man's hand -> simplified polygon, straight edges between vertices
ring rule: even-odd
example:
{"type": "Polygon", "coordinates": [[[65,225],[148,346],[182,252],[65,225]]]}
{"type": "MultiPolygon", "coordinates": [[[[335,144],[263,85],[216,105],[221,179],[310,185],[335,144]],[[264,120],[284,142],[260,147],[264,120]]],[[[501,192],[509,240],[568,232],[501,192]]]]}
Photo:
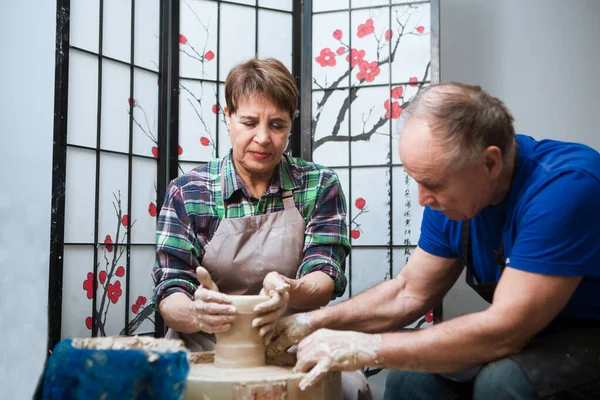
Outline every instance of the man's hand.
{"type": "Polygon", "coordinates": [[[199,330],[208,333],[217,333],[224,332],[230,329],[232,323],[235,319],[237,310],[232,304],[228,296],[218,292],[218,287],[212,280],[207,270],[202,267],[198,267],[196,271],[198,279],[201,285],[195,293],[194,298],[195,301],[190,303],[190,306],[194,308],[199,330]]]}
{"type": "Polygon", "coordinates": [[[254,311],[260,315],[252,321],[252,326],[256,328],[260,328],[259,332],[266,346],[270,341],[276,324],[280,317],[285,311],[287,307],[289,299],[289,290],[291,286],[290,279],[281,275],[276,272],[270,272],[265,277],[263,283],[263,288],[260,294],[270,296],[269,300],[256,306],[254,311]]]}
{"type": "Polygon", "coordinates": [[[381,364],[378,354],[382,341],[380,335],[373,335],[350,331],[337,331],[325,329],[320,329],[300,342],[297,354],[297,363],[293,372],[308,372],[299,385],[300,389],[304,390],[318,381],[329,371],[351,371],[359,369],[365,366],[376,366],[381,364]]]}
{"type": "Polygon", "coordinates": [[[266,352],[267,358],[273,360],[277,360],[281,358],[289,360],[290,356],[287,350],[291,347],[298,344],[301,340],[313,332],[315,330],[311,325],[311,317],[307,314],[295,314],[281,319],[276,325],[273,334],[272,341],[268,346],[266,352]]]}

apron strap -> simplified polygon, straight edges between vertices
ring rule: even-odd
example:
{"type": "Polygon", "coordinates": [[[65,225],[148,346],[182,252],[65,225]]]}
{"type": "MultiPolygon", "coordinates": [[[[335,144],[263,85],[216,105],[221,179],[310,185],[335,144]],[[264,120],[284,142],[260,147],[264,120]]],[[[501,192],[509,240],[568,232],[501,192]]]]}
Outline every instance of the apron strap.
{"type": "Polygon", "coordinates": [[[283,191],[282,194],[282,198],[285,210],[296,209],[296,206],[294,198],[292,191],[283,191]]]}
{"type": "Polygon", "coordinates": [[[472,263],[472,251],[471,232],[470,228],[471,220],[467,220],[462,222],[461,234],[461,251],[463,260],[467,271],[466,276],[466,281],[470,286],[478,284],[479,282],[476,278],[472,263]]]}
{"type": "MultiPolygon", "coordinates": [[[[220,182],[221,196],[223,211],[223,219],[227,218],[226,217],[226,214],[228,202],[225,198],[224,195],[224,183],[225,179],[224,176],[226,160],[224,159],[223,159],[220,171],[220,175],[219,176],[220,182]]],[[[217,202],[217,207],[219,207],[218,203],[217,202]]]]}

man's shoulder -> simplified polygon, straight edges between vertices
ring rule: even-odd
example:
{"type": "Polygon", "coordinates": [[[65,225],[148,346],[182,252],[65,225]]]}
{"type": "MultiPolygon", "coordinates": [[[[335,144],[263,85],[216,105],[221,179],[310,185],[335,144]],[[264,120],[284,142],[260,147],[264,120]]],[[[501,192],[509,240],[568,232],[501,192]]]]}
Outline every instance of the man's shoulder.
{"type": "Polygon", "coordinates": [[[586,174],[600,182],[600,153],[594,149],[586,145],[579,143],[560,141],[548,139],[536,140],[530,137],[522,135],[517,135],[520,146],[521,160],[524,163],[523,167],[531,171],[530,178],[535,181],[549,181],[558,180],[562,181],[573,177],[581,173],[586,174]]]}

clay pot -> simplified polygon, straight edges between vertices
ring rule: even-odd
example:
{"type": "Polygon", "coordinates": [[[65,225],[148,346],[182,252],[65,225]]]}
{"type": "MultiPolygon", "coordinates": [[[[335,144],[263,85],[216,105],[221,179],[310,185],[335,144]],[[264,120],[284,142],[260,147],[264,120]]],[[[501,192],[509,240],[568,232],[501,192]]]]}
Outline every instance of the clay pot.
{"type": "Polygon", "coordinates": [[[244,295],[240,296],[230,295],[229,297],[237,310],[237,316],[230,329],[226,332],[216,334],[216,343],[214,365],[221,368],[238,368],[259,367],[265,365],[265,347],[259,334],[259,328],[252,328],[252,320],[258,315],[253,311],[255,306],[269,300],[268,296],[257,295],[253,296],[248,296],[244,295]]]}

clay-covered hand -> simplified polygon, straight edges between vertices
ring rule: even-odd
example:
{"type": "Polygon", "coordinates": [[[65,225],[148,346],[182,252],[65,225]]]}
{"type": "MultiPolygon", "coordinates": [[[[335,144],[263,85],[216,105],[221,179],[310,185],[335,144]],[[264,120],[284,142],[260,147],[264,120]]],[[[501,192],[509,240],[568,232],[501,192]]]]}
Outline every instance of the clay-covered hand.
{"type": "Polygon", "coordinates": [[[298,385],[302,391],[319,381],[329,371],[351,371],[363,368],[365,366],[377,366],[381,364],[382,360],[378,358],[378,353],[381,346],[381,336],[350,331],[339,331],[324,329],[320,329],[301,341],[298,347],[297,360],[294,372],[308,372],[298,385]]]}
{"type": "Polygon", "coordinates": [[[267,348],[266,354],[268,359],[274,360],[290,358],[288,351],[292,346],[296,345],[304,338],[310,334],[315,330],[311,324],[311,319],[309,315],[305,313],[288,316],[279,320],[274,329],[272,339],[267,348]]]}
{"type": "Polygon", "coordinates": [[[259,328],[259,332],[263,339],[265,345],[269,343],[275,326],[280,317],[286,311],[289,298],[289,290],[291,286],[291,280],[275,272],[269,272],[263,280],[263,288],[260,293],[262,295],[267,295],[271,298],[267,301],[257,305],[254,310],[259,315],[252,321],[252,327],[259,328]]]}
{"type": "Polygon", "coordinates": [[[217,333],[224,332],[230,329],[232,323],[235,319],[237,310],[232,304],[228,296],[222,293],[219,293],[217,285],[213,282],[207,270],[202,267],[198,267],[196,271],[200,286],[196,291],[194,295],[194,301],[190,303],[194,310],[198,325],[199,330],[208,333],[217,333]]]}

